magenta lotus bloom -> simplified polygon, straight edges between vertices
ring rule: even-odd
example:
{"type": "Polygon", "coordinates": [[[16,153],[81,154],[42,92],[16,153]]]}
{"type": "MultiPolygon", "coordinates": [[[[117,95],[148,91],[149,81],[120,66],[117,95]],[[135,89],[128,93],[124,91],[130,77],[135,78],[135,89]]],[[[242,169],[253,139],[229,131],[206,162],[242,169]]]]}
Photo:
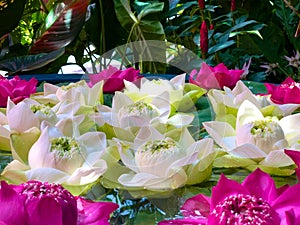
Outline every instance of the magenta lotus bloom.
{"type": "Polygon", "coordinates": [[[276,85],[268,83],[265,83],[268,93],[269,94],[271,95],[270,98],[274,103],[279,104],[284,104],[291,103],[300,104],[300,83],[295,82],[292,78],[288,77],[280,85],[276,85]]]}
{"type": "Polygon", "coordinates": [[[290,150],[286,149],[284,150],[285,154],[286,154],[294,161],[297,167],[295,170],[296,172],[296,174],[298,178],[299,181],[300,179],[300,151],[298,150],[290,150]]]}
{"type": "Polygon", "coordinates": [[[178,225],[196,224],[217,225],[240,225],[244,224],[251,225],[294,225],[300,223],[300,204],[299,199],[294,196],[299,196],[300,192],[300,183],[293,186],[286,185],[280,188],[276,188],[274,180],[267,174],[258,169],[248,176],[241,184],[236,181],[228,179],[222,174],[218,183],[212,190],[212,194],[211,198],[200,194],[188,199],[181,208],[183,214],[186,218],[160,222],[159,225],[177,224],[178,225]]]}
{"type": "Polygon", "coordinates": [[[225,87],[227,87],[231,89],[235,87],[236,84],[240,79],[244,71],[242,70],[228,70],[228,68],[222,63],[214,67],[209,66],[205,63],[203,61],[200,71],[194,70],[191,72],[189,82],[199,86],[208,90],[211,89],[222,89],[225,87]]]}
{"type": "Polygon", "coordinates": [[[120,70],[115,67],[111,66],[109,66],[109,68],[104,70],[97,74],[89,74],[90,82],[87,84],[91,87],[100,81],[104,80],[103,92],[106,93],[113,93],[116,91],[121,91],[124,87],[124,80],[126,80],[132,82],[142,77],[139,74],[139,70],[135,70],[134,68],[129,68],[124,70],[120,70]]]}
{"type": "Polygon", "coordinates": [[[86,200],[81,197],[75,197],[68,191],[58,184],[46,183],[48,182],[31,181],[18,185],[8,185],[5,181],[1,181],[0,192],[0,206],[1,210],[0,217],[0,224],[19,225],[70,225],[109,225],[109,216],[114,210],[118,208],[117,204],[109,202],[94,202],[86,200]]]}
{"type": "Polygon", "coordinates": [[[0,75],[0,84],[1,88],[0,95],[0,107],[6,107],[7,103],[7,99],[9,98],[15,103],[17,103],[21,101],[26,98],[30,97],[30,94],[32,94],[36,92],[36,86],[38,82],[35,78],[31,78],[29,81],[20,79],[20,77],[15,75],[12,79],[8,79],[0,75]]]}

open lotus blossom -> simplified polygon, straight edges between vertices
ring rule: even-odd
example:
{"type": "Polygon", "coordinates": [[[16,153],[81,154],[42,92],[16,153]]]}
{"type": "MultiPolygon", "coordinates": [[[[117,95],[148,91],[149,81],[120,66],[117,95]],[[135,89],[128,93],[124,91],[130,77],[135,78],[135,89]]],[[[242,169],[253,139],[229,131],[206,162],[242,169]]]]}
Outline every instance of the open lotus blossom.
{"type": "MultiPolygon", "coordinates": [[[[211,167],[215,154],[213,147],[213,143],[212,139],[208,138],[196,142],[185,127],[181,130],[174,130],[163,135],[155,129],[151,127],[142,127],[136,137],[133,143],[123,142],[116,139],[120,158],[115,159],[116,165],[113,165],[112,161],[107,161],[110,171],[104,175],[108,179],[114,180],[113,177],[118,177],[118,182],[126,189],[161,191],[167,191],[172,190],[187,184],[193,184],[202,182],[210,177],[211,173],[211,167]],[[127,170],[116,169],[120,164],[116,161],[120,160],[127,170]],[[109,174],[113,176],[108,178],[109,174]]],[[[112,153],[116,157],[116,153],[112,153]]]]}
{"type": "Polygon", "coordinates": [[[39,224],[48,225],[109,225],[110,214],[119,207],[117,204],[110,202],[94,202],[78,196],[74,196],[67,190],[58,184],[31,180],[25,183],[18,185],[8,185],[5,181],[1,181],[0,192],[0,206],[1,210],[0,219],[0,224],[15,225],[41,225],[39,224]]]}
{"type": "Polygon", "coordinates": [[[90,82],[89,80],[88,85],[91,87],[100,81],[104,80],[103,91],[105,93],[113,93],[116,91],[120,91],[125,87],[124,83],[124,79],[128,81],[133,82],[143,77],[139,75],[141,71],[135,69],[131,67],[127,69],[123,70],[120,70],[113,66],[109,65],[108,69],[103,70],[97,74],[90,74],[89,76],[90,82]]]}
{"type": "Polygon", "coordinates": [[[47,83],[44,84],[44,90],[43,95],[37,95],[33,96],[33,99],[43,104],[47,104],[54,105],[60,102],[66,101],[69,102],[79,102],[81,106],[88,106],[93,107],[103,103],[103,81],[96,83],[93,87],[89,87],[85,80],[80,80],[80,81],[66,85],[60,86],[47,83]]]}
{"type": "Polygon", "coordinates": [[[168,92],[169,94],[170,103],[172,108],[172,112],[176,110],[182,112],[189,111],[195,108],[195,103],[202,95],[206,93],[206,90],[196,85],[185,83],[185,79],[186,75],[182,74],[183,75],[178,75],[173,78],[169,80],[161,79],[156,79],[150,80],[146,78],[142,78],[139,85],[128,81],[124,80],[125,86],[123,92],[131,98],[135,102],[140,100],[147,101],[148,98],[150,102],[152,98],[156,96],[161,96],[164,92],[168,92]]]}
{"type": "Polygon", "coordinates": [[[255,105],[246,100],[241,105],[237,113],[236,125],[233,127],[227,122],[216,121],[204,122],[203,125],[209,134],[221,148],[221,152],[224,152],[215,161],[215,166],[220,167],[244,167],[252,170],[259,166],[263,170],[273,174],[288,175],[292,174],[294,172],[293,168],[294,162],[284,153],[284,149],[289,147],[296,148],[297,143],[300,138],[299,130],[300,114],[293,114],[279,119],[276,117],[265,117],[255,105]]]}
{"type": "Polygon", "coordinates": [[[158,225],[166,225],[170,224],[183,225],[189,224],[206,225],[226,225],[243,224],[256,225],[260,224],[269,225],[294,225],[300,223],[300,204],[298,198],[294,198],[300,194],[300,183],[293,186],[287,185],[277,189],[274,180],[267,174],[258,169],[248,175],[241,184],[236,181],[228,179],[222,174],[217,185],[212,188],[212,193],[211,197],[200,194],[186,200],[181,209],[184,218],[175,220],[163,221],[158,225]]]}
{"type": "Polygon", "coordinates": [[[229,122],[233,126],[235,125],[237,112],[242,103],[247,100],[254,104],[266,116],[276,116],[280,117],[289,115],[296,110],[300,106],[297,104],[280,104],[282,105],[275,104],[265,95],[257,95],[253,94],[249,88],[242,81],[238,81],[235,87],[231,90],[230,88],[224,87],[224,91],[220,90],[214,89],[209,90],[207,95],[209,99],[214,112],[215,112],[216,116],[215,120],[221,121],[225,121],[229,122]]]}
{"type": "Polygon", "coordinates": [[[30,95],[36,92],[36,88],[38,81],[34,78],[32,78],[28,81],[22,79],[21,80],[19,76],[15,76],[11,79],[9,79],[0,75],[0,84],[1,88],[0,95],[0,107],[6,107],[8,98],[10,98],[13,102],[17,103],[21,101],[26,98],[30,97],[30,95]]]}
{"type": "Polygon", "coordinates": [[[240,80],[242,75],[245,72],[242,70],[228,70],[228,68],[222,63],[221,63],[214,67],[212,67],[203,62],[201,66],[200,71],[194,70],[191,72],[189,82],[208,90],[213,89],[222,89],[225,87],[231,88],[231,89],[235,87],[236,83],[240,80]]]}
{"type": "Polygon", "coordinates": [[[265,85],[268,91],[269,96],[270,94],[270,98],[274,103],[281,104],[294,103],[298,105],[299,108],[300,100],[300,83],[295,82],[292,78],[288,77],[281,84],[277,85],[269,83],[265,83],[265,85]]]}
{"type": "Polygon", "coordinates": [[[2,176],[17,183],[24,182],[30,180],[35,180],[53,182],[62,184],[66,187],[73,193],[77,193],[82,191],[89,185],[96,181],[107,169],[107,164],[101,157],[106,147],[106,137],[104,133],[100,132],[87,132],[80,136],[76,130],[76,124],[72,123],[59,129],[59,127],[52,127],[48,124],[44,122],[41,126],[41,134],[37,141],[31,147],[28,154],[28,163],[23,163],[16,159],[9,163],[2,172],[2,176]],[[65,135],[70,130],[74,132],[72,136],[65,135]]]}
{"type": "Polygon", "coordinates": [[[50,125],[68,126],[72,123],[81,124],[84,119],[84,115],[74,115],[79,110],[80,106],[78,102],[73,102],[69,103],[65,102],[61,102],[53,107],[46,105],[41,104],[30,98],[28,98],[17,104],[13,103],[9,98],[6,112],[7,122],[6,128],[8,133],[9,133],[8,138],[11,145],[11,150],[14,158],[18,160],[23,162],[27,162],[28,154],[29,150],[34,143],[38,138],[40,134],[40,126],[43,121],[47,121],[50,125]]]}
{"type": "Polygon", "coordinates": [[[298,150],[285,149],[285,153],[294,161],[297,167],[295,170],[296,172],[296,174],[298,178],[299,181],[300,179],[300,151],[298,150]]]}
{"type": "Polygon", "coordinates": [[[171,109],[169,97],[169,93],[165,92],[158,96],[154,96],[149,102],[148,99],[141,99],[135,102],[125,94],[120,92],[116,92],[112,101],[112,107],[101,105],[98,106],[98,113],[94,113],[94,118],[97,124],[101,126],[108,123],[112,128],[108,130],[104,128],[103,132],[107,132],[110,130],[114,130],[114,136],[122,140],[133,140],[139,128],[145,126],[152,126],[161,131],[164,132],[172,128],[179,128],[190,125],[194,118],[194,114],[181,113],[177,113],[171,116],[171,109]]]}

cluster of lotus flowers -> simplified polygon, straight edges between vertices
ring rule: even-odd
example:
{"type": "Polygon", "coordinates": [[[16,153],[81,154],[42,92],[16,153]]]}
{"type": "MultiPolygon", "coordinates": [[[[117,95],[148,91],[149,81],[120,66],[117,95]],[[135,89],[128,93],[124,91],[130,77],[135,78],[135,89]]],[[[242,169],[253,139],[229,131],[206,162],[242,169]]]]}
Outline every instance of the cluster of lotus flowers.
{"type": "Polygon", "coordinates": [[[110,67],[98,74],[90,75],[89,83],[84,80],[60,86],[48,83],[43,84],[43,92],[36,92],[37,81],[33,78],[29,81],[22,80],[17,76],[11,79],[1,77],[0,108],[0,151],[11,152],[12,160],[1,172],[0,204],[5,213],[0,213],[0,224],[39,224],[40,218],[49,218],[45,224],[109,224],[109,216],[119,206],[111,202],[95,202],[79,197],[98,182],[106,188],[115,188],[127,190],[135,197],[149,196],[170,191],[184,186],[197,184],[209,180],[214,167],[241,167],[253,172],[240,184],[221,175],[218,185],[213,188],[211,198],[200,194],[187,200],[182,207],[183,218],[159,222],[159,224],[296,224],[300,222],[300,205],[295,197],[300,191],[300,184],[282,187],[277,189],[270,175],[288,176],[293,174],[300,163],[300,114],[296,111],[299,107],[299,84],[289,78],[280,85],[265,84],[269,94],[255,94],[240,80],[243,70],[228,70],[224,63],[212,68],[204,63],[199,71],[193,71],[187,83],[185,74],[176,76],[170,80],[158,79],[151,80],[141,76],[138,71],[131,68],[123,71],[110,67]],[[195,102],[204,97],[208,97],[215,120],[200,123],[197,112],[202,110],[195,107],[195,102]],[[206,138],[200,138],[191,131],[203,129],[207,132],[206,138]],[[105,93],[112,93],[111,104],[107,104],[105,93]],[[18,208],[18,216],[13,212],[18,208]]]}

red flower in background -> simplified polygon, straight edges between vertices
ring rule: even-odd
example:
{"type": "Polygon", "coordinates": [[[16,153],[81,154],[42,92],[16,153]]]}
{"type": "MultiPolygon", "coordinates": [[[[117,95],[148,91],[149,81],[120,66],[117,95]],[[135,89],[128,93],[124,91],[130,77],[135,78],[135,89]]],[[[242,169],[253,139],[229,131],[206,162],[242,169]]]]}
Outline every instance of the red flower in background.
{"type": "Polygon", "coordinates": [[[142,77],[142,76],[139,75],[139,70],[135,70],[134,68],[129,68],[124,70],[120,70],[115,67],[111,66],[108,67],[110,68],[101,71],[100,73],[96,74],[89,74],[90,82],[87,84],[91,87],[100,81],[104,80],[103,92],[106,93],[113,93],[116,91],[121,91],[124,87],[124,80],[126,80],[132,82],[142,77]]]}
{"type": "Polygon", "coordinates": [[[21,101],[26,98],[30,97],[30,95],[36,92],[36,87],[38,82],[35,78],[31,78],[29,81],[20,79],[20,77],[19,76],[15,76],[11,79],[9,79],[0,75],[0,85],[1,89],[0,94],[0,107],[6,107],[7,103],[7,99],[9,98],[15,103],[17,103],[21,101]]]}
{"type": "Polygon", "coordinates": [[[242,70],[228,70],[228,68],[222,63],[214,67],[209,66],[205,63],[203,62],[200,70],[198,73],[195,69],[191,72],[189,82],[199,86],[208,90],[211,89],[222,89],[226,86],[232,89],[240,79],[244,71],[242,70]]]}
{"type": "Polygon", "coordinates": [[[198,4],[200,9],[204,9],[205,7],[205,1],[203,0],[198,0],[198,4]]]}
{"type": "Polygon", "coordinates": [[[295,82],[292,78],[288,77],[279,85],[272,84],[268,83],[265,83],[268,93],[269,94],[271,95],[271,99],[274,103],[279,104],[285,104],[289,103],[300,104],[300,83],[295,82]]]}
{"type": "Polygon", "coordinates": [[[236,9],[236,0],[231,0],[231,12],[235,11],[236,9]]]}
{"type": "Polygon", "coordinates": [[[203,20],[200,30],[200,47],[202,54],[202,58],[205,58],[208,51],[208,30],[205,20],[203,20]]]}

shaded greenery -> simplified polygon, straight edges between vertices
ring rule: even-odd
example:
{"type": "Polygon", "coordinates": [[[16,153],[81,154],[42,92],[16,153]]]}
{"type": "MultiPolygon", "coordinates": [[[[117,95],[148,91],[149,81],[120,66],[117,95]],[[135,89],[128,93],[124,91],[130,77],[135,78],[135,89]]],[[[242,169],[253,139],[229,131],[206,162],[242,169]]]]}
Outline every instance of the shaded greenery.
{"type": "MultiPolygon", "coordinates": [[[[175,62],[182,59],[177,57],[182,50],[181,46],[192,51],[210,65],[215,65],[222,62],[229,68],[241,68],[251,59],[251,63],[246,80],[267,81],[277,83],[283,81],[287,76],[291,76],[294,80],[299,80],[299,68],[291,63],[291,58],[299,61],[299,57],[295,59],[296,54],[300,47],[300,37],[296,35],[299,17],[300,2],[296,0],[287,1],[281,0],[262,1],[248,0],[236,0],[236,11],[230,11],[230,0],[208,0],[204,9],[199,8],[197,1],[185,0],[154,0],[150,1],[138,0],[72,0],[65,6],[61,3],[53,0],[49,1],[30,0],[26,2],[18,1],[19,10],[9,6],[1,16],[7,15],[13,20],[4,20],[6,29],[2,29],[0,64],[0,69],[4,69],[13,74],[20,74],[57,73],[62,66],[67,64],[68,56],[74,56],[77,65],[87,72],[84,63],[91,61],[95,66],[100,56],[119,46],[127,46],[129,42],[143,41],[141,48],[137,50],[128,48],[118,49],[119,58],[111,52],[108,61],[100,62],[100,69],[106,67],[114,58],[127,66],[133,66],[143,73],[161,73],[178,74],[184,72],[170,64],[169,58],[175,62]],[[209,49],[206,57],[202,56],[199,45],[199,27],[204,20],[208,26],[209,49]],[[64,50],[63,55],[50,55],[38,68],[32,64],[38,56],[28,56],[49,53],[58,49],[64,50]],[[175,44],[173,49],[163,48],[154,49],[147,45],[147,40],[168,41],[175,44]],[[151,61],[143,62],[141,55],[148,54],[151,61]],[[165,63],[155,61],[158,57],[165,57],[165,63]],[[12,69],[4,64],[17,64],[12,69]]],[[[196,61],[191,67],[198,68],[202,65],[196,61]]],[[[94,72],[100,71],[94,66],[94,72]]]]}

